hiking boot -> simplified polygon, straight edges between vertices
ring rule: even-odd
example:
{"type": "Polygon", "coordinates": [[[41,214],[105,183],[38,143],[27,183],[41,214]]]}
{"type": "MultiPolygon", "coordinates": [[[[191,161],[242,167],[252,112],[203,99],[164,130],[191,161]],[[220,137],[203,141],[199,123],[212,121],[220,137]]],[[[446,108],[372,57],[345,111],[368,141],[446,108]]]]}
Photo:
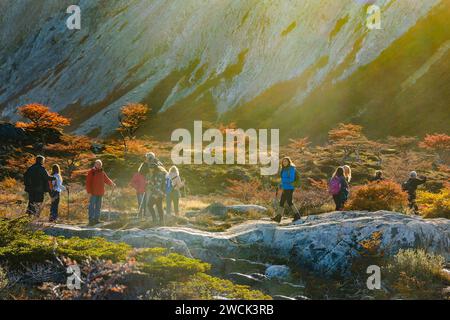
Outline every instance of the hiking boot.
{"type": "Polygon", "coordinates": [[[275,222],[280,223],[282,219],[282,216],[280,215],[278,215],[272,218],[270,219],[275,222]]]}
{"type": "Polygon", "coordinates": [[[301,215],[298,213],[297,212],[294,216],[293,221],[291,222],[295,222],[301,220],[301,215]]]}

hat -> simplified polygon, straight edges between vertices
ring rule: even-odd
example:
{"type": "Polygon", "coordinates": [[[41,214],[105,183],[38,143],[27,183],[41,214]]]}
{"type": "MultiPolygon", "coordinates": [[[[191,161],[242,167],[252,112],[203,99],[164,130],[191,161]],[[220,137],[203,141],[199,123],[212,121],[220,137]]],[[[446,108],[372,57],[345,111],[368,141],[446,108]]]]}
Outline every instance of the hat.
{"type": "Polygon", "coordinates": [[[416,171],[412,171],[411,173],[410,171],[410,177],[413,178],[417,178],[417,172],[416,171]]]}

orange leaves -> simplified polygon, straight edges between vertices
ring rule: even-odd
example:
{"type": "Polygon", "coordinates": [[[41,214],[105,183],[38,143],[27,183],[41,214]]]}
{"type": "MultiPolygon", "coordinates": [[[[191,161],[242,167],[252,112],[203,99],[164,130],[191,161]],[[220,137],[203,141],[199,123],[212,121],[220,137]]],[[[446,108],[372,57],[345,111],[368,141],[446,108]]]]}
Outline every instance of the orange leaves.
{"type": "Polygon", "coordinates": [[[145,121],[147,119],[147,115],[151,109],[146,105],[133,103],[129,103],[121,108],[121,112],[119,116],[120,126],[118,130],[123,136],[127,136],[132,139],[134,135],[144,120],[145,121]]]}
{"type": "Polygon", "coordinates": [[[56,144],[48,145],[47,150],[54,151],[66,155],[76,155],[83,152],[89,152],[91,147],[91,141],[89,138],[82,136],[77,136],[65,135],[61,137],[61,142],[56,144]]]}
{"type": "Polygon", "coordinates": [[[407,196],[405,192],[403,192],[401,186],[393,181],[386,180],[384,181],[375,182],[353,189],[353,193],[348,204],[348,209],[353,210],[365,210],[372,211],[385,210],[396,211],[406,206],[407,202],[407,196]]]}
{"type": "Polygon", "coordinates": [[[337,141],[349,139],[353,139],[362,137],[362,126],[353,124],[346,124],[340,123],[336,129],[334,129],[330,130],[328,134],[330,142],[331,141],[337,141]]]}
{"type": "Polygon", "coordinates": [[[235,180],[227,180],[231,184],[227,188],[226,193],[231,197],[239,200],[245,203],[251,202],[254,198],[258,197],[258,195],[262,188],[262,183],[258,180],[255,179],[247,182],[243,181],[235,180]]]}
{"type": "Polygon", "coordinates": [[[450,150],[450,136],[445,134],[437,134],[427,134],[423,141],[419,145],[423,148],[434,150],[450,150]]]}
{"type": "Polygon", "coordinates": [[[54,112],[51,112],[48,107],[37,103],[31,103],[18,108],[18,114],[32,122],[29,123],[17,122],[16,126],[21,128],[30,129],[60,129],[63,127],[70,125],[70,120],[54,112]]]}

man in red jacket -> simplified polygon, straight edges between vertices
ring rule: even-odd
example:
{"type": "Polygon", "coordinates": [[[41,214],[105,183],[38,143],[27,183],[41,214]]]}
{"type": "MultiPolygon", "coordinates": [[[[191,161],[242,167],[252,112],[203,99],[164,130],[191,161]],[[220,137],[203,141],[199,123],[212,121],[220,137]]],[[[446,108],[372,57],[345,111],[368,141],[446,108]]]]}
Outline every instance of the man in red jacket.
{"type": "Polygon", "coordinates": [[[102,164],[101,160],[96,160],[93,168],[88,171],[86,182],[86,190],[89,195],[90,193],[89,216],[89,225],[94,225],[99,223],[101,221],[99,219],[101,210],[102,202],[102,198],[105,192],[105,184],[114,187],[116,186],[114,182],[109,178],[102,168],[102,164]]]}

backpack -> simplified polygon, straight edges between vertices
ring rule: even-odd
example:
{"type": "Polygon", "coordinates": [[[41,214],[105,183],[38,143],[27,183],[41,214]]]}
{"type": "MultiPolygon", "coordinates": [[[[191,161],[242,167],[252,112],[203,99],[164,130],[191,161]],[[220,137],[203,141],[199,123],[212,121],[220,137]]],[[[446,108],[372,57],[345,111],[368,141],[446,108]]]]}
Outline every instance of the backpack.
{"type": "Polygon", "coordinates": [[[329,193],[334,196],[339,194],[341,189],[341,183],[339,178],[338,177],[334,177],[330,180],[329,185],[329,193]]]}
{"type": "Polygon", "coordinates": [[[300,176],[296,168],[294,166],[294,176],[295,174],[294,180],[292,184],[295,188],[299,187],[300,183],[300,176]]]}
{"type": "Polygon", "coordinates": [[[402,190],[405,192],[409,192],[410,188],[409,180],[402,183],[402,190]]]}

